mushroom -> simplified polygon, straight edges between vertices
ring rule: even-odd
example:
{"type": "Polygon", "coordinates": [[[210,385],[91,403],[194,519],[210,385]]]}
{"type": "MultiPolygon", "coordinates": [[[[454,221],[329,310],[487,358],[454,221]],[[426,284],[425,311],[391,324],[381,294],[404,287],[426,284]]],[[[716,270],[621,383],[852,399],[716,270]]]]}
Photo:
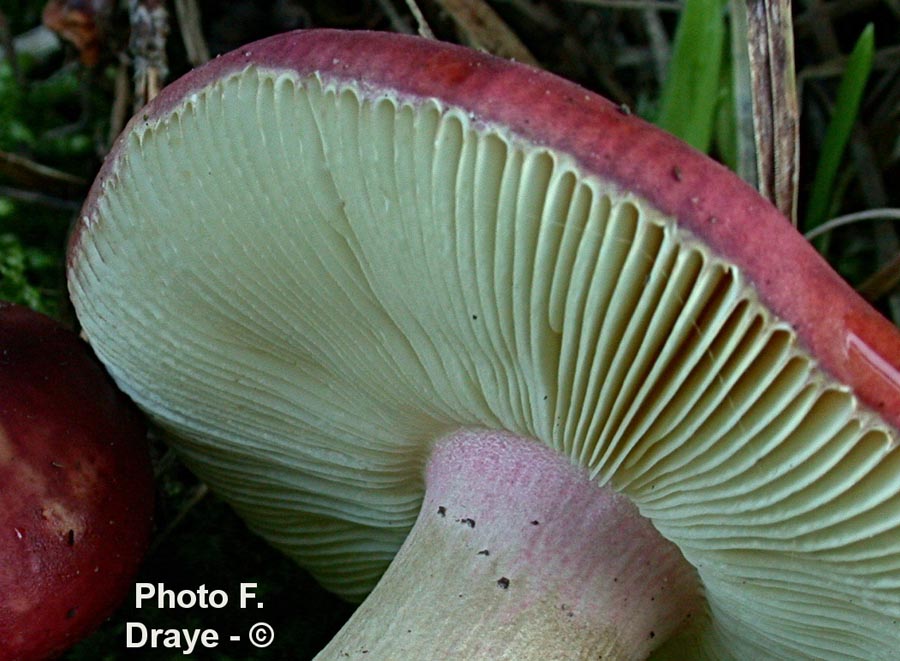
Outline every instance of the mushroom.
{"type": "Polygon", "coordinates": [[[347,599],[367,599],[320,657],[518,659],[582,658],[889,659],[900,649],[900,451],[900,333],[850,289],[769,204],[723,167],[594,94],[544,72],[448,44],[389,34],[309,30],[268,38],[216,59],[172,84],[129,123],[92,188],[70,244],[68,275],[71,295],[85,332],[119,384],[163,429],[186,462],[258,532],[347,599]]]}
{"type": "Polygon", "coordinates": [[[82,340],[47,316],[13,304],[0,301],[0,661],[42,659],[59,654],[97,627],[115,608],[130,589],[151,534],[154,491],[149,453],[145,438],[145,423],[136,408],[117,388],[82,340]]]}

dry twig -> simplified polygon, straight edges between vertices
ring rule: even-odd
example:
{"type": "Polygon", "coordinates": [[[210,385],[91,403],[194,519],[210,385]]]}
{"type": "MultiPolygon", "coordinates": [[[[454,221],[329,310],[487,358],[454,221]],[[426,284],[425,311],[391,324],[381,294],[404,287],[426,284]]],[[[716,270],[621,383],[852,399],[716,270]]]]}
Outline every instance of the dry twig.
{"type": "Polygon", "coordinates": [[[857,287],[857,291],[864,297],[871,301],[875,301],[894,292],[900,285],[900,251],[894,257],[857,287]]]}
{"type": "Polygon", "coordinates": [[[12,182],[26,189],[64,198],[77,200],[83,195],[89,183],[80,177],[41,164],[17,154],[0,151],[0,175],[12,182]]]}
{"type": "Polygon", "coordinates": [[[406,0],[406,3],[416,21],[418,29],[418,34],[423,37],[430,39],[434,39],[436,38],[419,7],[415,0],[406,0]]]}
{"type": "Polygon", "coordinates": [[[795,75],[792,25],[789,0],[747,0],[747,14],[754,125],[757,159],[758,186],[762,195],[770,200],[796,225],[799,166],[799,114],[795,75]]]}
{"type": "Polygon", "coordinates": [[[519,39],[515,33],[491,7],[483,0],[437,0],[438,4],[449,14],[460,29],[465,40],[473,47],[481,49],[498,56],[529,64],[536,67],[541,66],[536,59],[519,39]]]}
{"type": "Polygon", "coordinates": [[[141,107],[159,92],[168,74],[165,46],[169,30],[168,14],[163,0],[129,0],[129,12],[131,27],[129,46],[133,59],[135,85],[134,104],[136,109],[141,107]]]}
{"type": "Polygon", "coordinates": [[[199,66],[210,59],[208,47],[202,31],[200,20],[200,10],[196,0],[175,0],[174,3],[182,40],[185,46],[188,61],[193,66],[199,66]]]}

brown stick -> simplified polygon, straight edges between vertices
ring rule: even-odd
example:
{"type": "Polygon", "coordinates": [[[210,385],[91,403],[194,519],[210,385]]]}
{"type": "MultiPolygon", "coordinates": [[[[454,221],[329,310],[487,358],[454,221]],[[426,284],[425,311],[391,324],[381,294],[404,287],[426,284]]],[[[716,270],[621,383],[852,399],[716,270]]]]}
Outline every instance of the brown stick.
{"type": "Polygon", "coordinates": [[[169,28],[168,14],[163,0],[129,0],[129,12],[131,27],[129,46],[133,59],[135,86],[134,104],[136,109],[141,107],[158,93],[168,74],[168,70],[165,49],[169,28]]]}
{"type": "Polygon", "coordinates": [[[799,164],[799,115],[795,72],[790,0],[747,0],[748,36],[759,188],[762,195],[769,199],[796,225],[796,217],[799,164]]]}
{"type": "Polygon", "coordinates": [[[175,0],[175,8],[181,35],[185,47],[188,60],[193,66],[199,66],[210,59],[209,50],[201,28],[200,17],[200,11],[197,0],[175,0]]]}
{"type": "Polygon", "coordinates": [[[502,57],[529,64],[536,67],[541,66],[514,32],[492,8],[483,0],[438,0],[438,4],[453,18],[468,43],[472,46],[502,57]]]}

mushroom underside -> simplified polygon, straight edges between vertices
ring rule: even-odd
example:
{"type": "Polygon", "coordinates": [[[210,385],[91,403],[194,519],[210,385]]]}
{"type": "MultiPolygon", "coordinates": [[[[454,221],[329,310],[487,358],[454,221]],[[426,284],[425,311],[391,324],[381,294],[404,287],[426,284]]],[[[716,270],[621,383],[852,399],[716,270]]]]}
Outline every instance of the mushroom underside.
{"type": "MultiPolygon", "coordinates": [[[[900,460],[894,433],[816,366],[789,327],[768,313],[741,272],[644,200],[582,169],[569,156],[532,144],[457,107],[340,81],[250,66],[198,90],[170,113],[134,123],[111,174],[86,213],[70,262],[70,288],[81,322],[95,349],[123,389],[163,427],[190,466],[237,509],[252,528],[311,570],[326,587],[355,600],[373,588],[416,520],[424,494],[424,469],[435,441],[458,429],[497,429],[537,440],[586,470],[594,481],[624,494],[697,571],[707,603],[709,623],[689,639],[691,658],[889,658],[899,646],[900,460]]],[[[660,643],[659,658],[684,652],[660,643]]]]}

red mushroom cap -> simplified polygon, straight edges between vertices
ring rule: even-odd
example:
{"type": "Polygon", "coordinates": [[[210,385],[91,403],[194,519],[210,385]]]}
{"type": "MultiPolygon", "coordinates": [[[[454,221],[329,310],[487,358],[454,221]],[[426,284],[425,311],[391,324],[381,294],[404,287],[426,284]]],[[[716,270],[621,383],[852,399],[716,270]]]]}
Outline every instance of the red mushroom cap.
{"type": "MultiPolygon", "coordinates": [[[[400,97],[419,98],[437,97],[448,106],[475,109],[472,119],[480,124],[499,125],[528,142],[572,157],[584,170],[641,197],[665,214],[678,218],[680,227],[697,235],[722,258],[739,265],[767,308],[791,325],[806,348],[835,379],[850,386],[859,399],[893,425],[900,428],[900,355],[897,329],[852,290],[774,207],[726,168],[596,94],[546,72],[457,46],[387,33],[317,30],[277,35],[223,55],[165,88],[152,104],[132,120],[132,125],[164,117],[199,89],[250,65],[317,75],[330,82],[364,81],[364,86],[394,90],[400,97]],[[821,305],[827,301],[829,314],[821,315],[821,305]]],[[[92,209],[123,148],[120,141],[108,158],[90,193],[85,209],[92,209]]],[[[76,244],[85,225],[80,222],[72,239],[76,244]]]]}
{"type": "Polygon", "coordinates": [[[151,465],[142,417],[111,381],[81,339],[49,318],[22,307],[0,301],[0,642],[0,659],[37,659],[56,655],[86,635],[111,613],[128,591],[150,537],[154,496],[151,465]]]}

